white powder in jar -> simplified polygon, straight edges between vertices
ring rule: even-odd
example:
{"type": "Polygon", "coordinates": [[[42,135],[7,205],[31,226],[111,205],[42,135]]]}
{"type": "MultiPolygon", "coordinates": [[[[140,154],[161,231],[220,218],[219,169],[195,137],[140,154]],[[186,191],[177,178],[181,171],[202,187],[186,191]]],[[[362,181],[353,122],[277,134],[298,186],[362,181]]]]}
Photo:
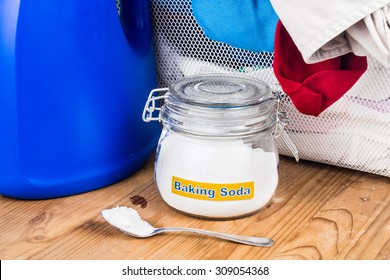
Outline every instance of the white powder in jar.
{"type": "Polygon", "coordinates": [[[153,232],[155,228],[141,218],[136,210],[128,207],[122,206],[121,207],[117,206],[117,207],[111,209],[107,209],[102,211],[102,215],[110,224],[127,233],[131,233],[143,237],[147,236],[153,232]]]}
{"type": "MultiPolygon", "coordinates": [[[[155,178],[158,189],[165,202],[172,207],[183,212],[194,215],[212,218],[226,218],[242,216],[259,210],[269,202],[275,192],[278,182],[278,155],[275,147],[275,152],[266,152],[259,148],[253,148],[251,143],[244,143],[244,139],[201,137],[195,137],[170,131],[164,128],[160,140],[155,167],[155,178]],[[254,182],[253,198],[242,200],[234,200],[215,201],[208,199],[195,199],[190,197],[190,193],[179,195],[172,191],[172,184],[173,176],[196,182],[203,182],[211,184],[225,184],[245,182],[254,182]]],[[[198,191],[197,186],[191,185],[192,191],[198,191]]]]}

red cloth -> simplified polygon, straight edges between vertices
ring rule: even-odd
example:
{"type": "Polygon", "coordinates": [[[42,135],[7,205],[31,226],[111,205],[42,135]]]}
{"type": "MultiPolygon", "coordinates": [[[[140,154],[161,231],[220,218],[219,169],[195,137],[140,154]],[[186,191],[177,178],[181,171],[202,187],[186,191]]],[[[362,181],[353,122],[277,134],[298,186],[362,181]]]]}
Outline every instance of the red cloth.
{"type": "Polygon", "coordinates": [[[292,39],[280,21],[279,21],[276,28],[273,70],[283,90],[290,98],[298,110],[304,114],[317,116],[341,97],[352,87],[367,69],[367,58],[357,56],[351,53],[321,62],[312,64],[306,64],[292,39]]]}

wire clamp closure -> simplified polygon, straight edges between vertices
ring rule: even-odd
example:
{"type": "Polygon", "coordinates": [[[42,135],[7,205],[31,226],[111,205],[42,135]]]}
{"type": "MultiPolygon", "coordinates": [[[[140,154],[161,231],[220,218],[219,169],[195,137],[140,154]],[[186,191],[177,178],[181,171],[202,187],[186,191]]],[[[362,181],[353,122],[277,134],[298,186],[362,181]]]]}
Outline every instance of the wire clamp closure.
{"type": "Polygon", "coordinates": [[[299,161],[299,152],[296,146],[289,136],[288,135],[285,129],[286,125],[288,125],[289,121],[287,113],[280,110],[281,94],[280,92],[276,92],[276,122],[275,129],[273,133],[274,137],[277,138],[281,138],[281,139],[286,145],[294,157],[297,162],[299,161]]]}
{"type": "Polygon", "coordinates": [[[142,116],[142,120],[145,122],[156,121],[160,121],[160,118],[161,104],[159,104],[161,99],[165,99],[165,94],[161,95],[160,92],[166,92],[170,89],[166,88],[158,88],[160,89],[155,89],[151,91],[144,107],[143,113],[142,116]],[[158,115],[154,114],[154,112],[158,112],[158,115]],[[158,93],[158,95],[154,94],[158,93]]]}

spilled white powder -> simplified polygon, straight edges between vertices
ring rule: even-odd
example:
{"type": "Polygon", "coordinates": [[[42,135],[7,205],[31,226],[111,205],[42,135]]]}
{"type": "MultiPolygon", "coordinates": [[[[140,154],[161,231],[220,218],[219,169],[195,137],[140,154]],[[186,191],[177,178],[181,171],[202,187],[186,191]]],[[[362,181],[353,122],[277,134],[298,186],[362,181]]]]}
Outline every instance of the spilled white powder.
{"type": "MultiPolygon", "coordinates": [[[[253,148],[251,143],[246,143],[241,139],[234,139],[218,140],[208,137],[201,138],[169,132],[165,128],[161,136],[156,162],[155,175],[157,187],[162,197],[167,204],[176,209],[190,214],[214,218],[226,218],[240,216],[254,212],[265,206],[272,198],[278,183],[278,156],[275,147],[275,152],[267,152],[259,148],[253,148]],[[192,181],[216,184],[224,184],[244,182],[254,182],[254,198],[245,200],[216,201],[196,199],[181,195],[172,192],[172,176],[192,181]]],[[[271,146],[275,144],[272,140],[268,140],[271,146]]]]}
{"type": "Polygon", "coordinates": [[[141,218],[136,210],[134,209],[123,206],[118,206],[111,209],[107,209],[102,211],[102,215],[107,222],[121,230],[125,232],[131,233],[139,236],[144,237],[152,233],[155,228],[141,218]]]}

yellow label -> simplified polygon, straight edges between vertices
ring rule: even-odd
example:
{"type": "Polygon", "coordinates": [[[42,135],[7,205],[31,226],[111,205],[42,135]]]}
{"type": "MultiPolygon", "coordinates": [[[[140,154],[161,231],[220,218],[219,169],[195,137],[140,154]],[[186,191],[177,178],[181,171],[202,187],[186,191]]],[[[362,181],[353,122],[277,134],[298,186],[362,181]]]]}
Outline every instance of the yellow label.
{"type": "Polygon", "coordinates": [[[200,182],[192,181],[177,177],[172,176],[172,193],[182,196],[195,199],[214,201],[223,201],[242,200],[246,200],[250,199],[254,197],[254,182],[244,182],[223,184],[219,183],[212,183],[200,182]]]}

